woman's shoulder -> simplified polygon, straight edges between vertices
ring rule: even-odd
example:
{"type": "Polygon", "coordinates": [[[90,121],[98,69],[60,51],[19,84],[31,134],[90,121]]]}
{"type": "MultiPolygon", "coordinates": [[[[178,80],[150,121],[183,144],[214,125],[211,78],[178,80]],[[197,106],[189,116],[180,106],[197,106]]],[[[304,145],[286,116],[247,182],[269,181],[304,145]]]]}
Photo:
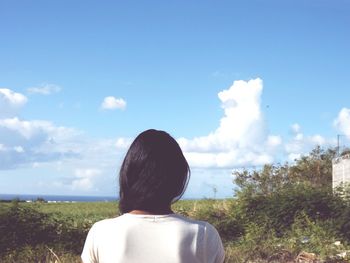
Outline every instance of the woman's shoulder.
{"type": "Polygon", "coordinates": [[[221,238],[218,232],[214,226],[208,222],[189,218],[179,215],[178,214],[178,218],[190,226],[189,230],[190,229],[195,230],[197,241],[198,248],[201,252],[201,254],[206,255],[207,262],[224,262],[224,251],[221,238]]]}
{"type": "Polygon", "coordinates": [[[114,218],[103,219],[97,222],[92,226],[93,231],[101,232],[102,231],[110,231],[117,228],[121,230],[131,227],[154,224],[172,227],[178,227],[180,229],[192,229],[197,232],[201,232],[201,234],[208,235],[216,235],[217,232],[214,226],[209,223],[205,221],[193,219],[176,213],[167,215],[136,215],[127,213],[114,218]]]}
{"type": "Polygon", "coordinates": [[[202,227],[209,228],[214,228],[214,226],[209,223],[209,222],[201,220],[194,219],[177,214],[175,214],[179,219],[190,224],[194,224],[198,225],[202,227]]]}
{"type": "Polygon", "coordinates": [[[178,214],[174,214],[174,218],[176,218],[180,224],[184,225],[185,228],[190,228],[195,229],[196,232],[199,232],[200,235],[209,236],[209,237],[214,236],[219,236],[218,232],[214,226],[208,222],[206,221],[198,220],[183,216],[178,214]]]}
{"type": "Polygon", "coordinates": [[[121,222],[125,221],[125,218],[122,216],[116,216],[118,217],[103,219],[98,221],[93,224],[91,228],[92,231],[101,231],[105,229],[111,229],[112,226],[116,226],[124,224],[121,222]]]}
{"type": "Polygon", "coordinates": [[[205,221],[193,219],[179,214],[174,214],[174,217],[181,221],[185,222],[184,223],[192,225],[196,225],[203,228],[210,227],[212,227],[213,226],[209,223],[205,221]]]}

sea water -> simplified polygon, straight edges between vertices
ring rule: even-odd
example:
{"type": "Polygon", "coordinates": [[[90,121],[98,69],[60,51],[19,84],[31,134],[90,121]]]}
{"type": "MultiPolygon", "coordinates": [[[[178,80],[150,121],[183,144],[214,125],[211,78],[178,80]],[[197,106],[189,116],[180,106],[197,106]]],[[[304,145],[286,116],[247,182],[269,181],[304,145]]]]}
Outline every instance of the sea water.
{"type": "Polygon", "coordinates": [[[51,202],[104,202],[115,201],[119,198],[111,196],[86,196],[64,195],[37,195],[29,194],[0,194],[0,200],[3,200],[10,201],[14,199],[18,199],[21,201],[34,201],[38,199],[38,198],[42,198],[46,201],[51,202]]]}

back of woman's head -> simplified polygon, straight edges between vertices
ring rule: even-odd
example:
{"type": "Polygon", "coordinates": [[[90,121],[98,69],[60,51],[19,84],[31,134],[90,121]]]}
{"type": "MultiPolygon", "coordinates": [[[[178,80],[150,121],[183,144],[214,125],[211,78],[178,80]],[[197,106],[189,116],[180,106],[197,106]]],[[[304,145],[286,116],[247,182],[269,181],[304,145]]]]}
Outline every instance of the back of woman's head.
{"type": "Polygon", "coordinates": [[[182,195],[187,185],[189,173],[189,166],[177,142],[167,133],[163,131],[153,130],[146,130],[137,136],[131,145],[126,155],[121,167],[119,180],[120,192],[119,208],[122,213],[126,213],[135,210],[143,210],[155,213],[160,213],[167,210],[172,202],[178,200],[182,195]]]}

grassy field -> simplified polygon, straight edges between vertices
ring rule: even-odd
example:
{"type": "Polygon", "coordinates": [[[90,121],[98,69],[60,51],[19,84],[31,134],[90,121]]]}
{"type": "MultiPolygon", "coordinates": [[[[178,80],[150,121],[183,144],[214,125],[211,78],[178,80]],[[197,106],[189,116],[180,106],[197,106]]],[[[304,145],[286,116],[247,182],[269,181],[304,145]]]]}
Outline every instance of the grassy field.
{"type": "MultiPolygon", "coordinates": [[[[55,223],[55,228],[59,228],[61,224],[65,224],[65,228],[69,228],[68,231],[80,230],[85,239],[87,232],[93,223],[103,219],[118,216],[119,212],[117,202],[94,202],[86,203],[82,202],[72,203],[46,203],[42,202],[24,203],[21,202],[16,204],[19,210],[17,217],[29,216],[28,211],[34,211],[45,217],[43,221],[50,226],[51,222],[47,223],[50,220],[55,223]],[[23,216],[21,213],[27,213],[23,216]]],[[[47,244],[36,244],[32,246],[27,244],[8,251],[2,258],[0,262],[80,262],[80,253],[84,239],[82,241],[81,234],[79,237],[75,236],[75,239],[80,238],[77,242],[81,246],[74,252],[70,251],[73,249],[51,245],[49,241],[47,244]]],[[[208,208],[212,210],[221,211],[228,211],[233,201],[231,200],[202,200],[198,201],[194,200],[185,200],[175,203],[172,208],[174,212],[197,219],[201,216],[201,212],[207,211],[208,208]]],[[[0,215],[8,213],[11,208],[13,209],[14,203],[0,203],[0,215]]],[[[28,222],[34,218],[27,218],[28,222]]],[[[58,232],[66,231],[58,229],[58,232]]],[[[22,222],[16,222],[18,225],[22,222]]],[[[69,234],[67,238],[71,237],[69,234]]]]}
{"type": "MultiPolygon", "coordinates": [[[[80,262],[80,254],[87,233],[93,223],[102,219],[114,217],[119,215],[118,204],[113,202],[79,203],[23,203],[0,203],[0,259],[1,263],[42,262],[80,262]],[[18,235],[15,239],[10,235],[18,235]],[[16,226],[10,230],[10,226],[16,226]]],[[[337,254],[350,248],[343,241],[339,246],[332,245],[336,241],[333,234],[326,231],[320,225],[309,222],[307,217],[300,219],[299,226],[295,224],[293,232],[286,237],[277,237],[273,231],[267,231],[266,226],[247,222],[246,218],[243,218],[237,200],[230,199],[224,200],[191,200],[179,201],[173,205],[173,210],[177,213],[196,219],[207,221],[214,225],[218,230],[224,242],[226,254],[226,262],[286,262],[295,260],[300,252],[306,251],[314,254],[316,259],[329,258],[325,261],[308,261],[312,262],[349,262],[346,258],[330,261],[329,254],[337,254]],[[299,242],[298,239],[302,240],[305,236],[310,237],[310,244],[299,242]]]]}
{"type": "MultiPolygon", "coordinates": [[[[72,242],[71,238],[76,241],[77,245],[69,247],[59,246],[53,245],[49,240],[47,243],[30,240],[10,249],[7,248],[7,253],[3,254],[0,262],[80,262],[80,254],[85,237],[92,224],[102,219],[115,217],[119,215],[118,202],[97,202],[57,203],[35,202],[30,203],[18,202],[13,203],[0,203],[0,217],[4,218],[6,214],[17,218],[15,223],[11,217],[9,224],[17,224],[19,228],[12,230],[20,232],[20,228],[25,228],[23,232],[30,235],[41,227],[51,230],[53,229],[54,233],[65,236],[60,241],[67,241],[72,242]],[[76,231],[80,235],[73,235],[76,231]]],[[[173,205],[173,210],[178,213],[195,218],[198,211],[202,211],[206,207],[225,206],[230,200],[216,201],[209,200],[195,201],[180,201],[173,205]]],[[[45,237],[39,237],[39,241],[45,241],[45,237]]],[[[3,234],[2,241],[6,243],[5,236],[3,234]]],[[[0,233],[5,229],[0,227],[0,233]]],[[[3,227],[5,227],[6,222],[4,222],[3,227]]]]}

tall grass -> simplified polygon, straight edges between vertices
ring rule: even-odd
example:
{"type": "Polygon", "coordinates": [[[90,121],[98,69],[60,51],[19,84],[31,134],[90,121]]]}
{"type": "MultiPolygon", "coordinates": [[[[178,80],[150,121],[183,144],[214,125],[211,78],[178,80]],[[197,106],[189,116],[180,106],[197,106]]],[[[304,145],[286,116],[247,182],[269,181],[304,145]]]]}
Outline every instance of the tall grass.
{"type": "MultiPolygon", "coordinates": [[[[328,205],[321,209],[344,209],[335,213],[329,213],[311,205],[311,209],[305,204],[299,204],[299,210],[275,214],[268,209],[279,209],[275,200],[272,196],[268,198],[249,199],[202,200],[180,201],[173,205],[173,211],[195,219],[207,221],[214,225],[218,230],[224,242],[226,254],[226,262],[292,262],[303,252],[314,253],[316,259],[320,262],[349,262],[349,254],[343,253],[350,249],[348,235],[341,229],[347,229],[345,218],[347,214],[346,204],[334,206],[333,200],[324,200],[328,205]],[[286,214],[292,218],[284,221],[286,214]],[[328,216],[318,216],[322,212],[328,216]],[[283,228],[279,222],[285,222],[283,228]]],[[[113,217],[119,215],[117,203],[21,203],[15,202],[11,204],[0,204],[0,262],[6,263],[37,262],[66,262],[70,263],[80,262],[80,254],[88,231],[93,223],[104,218],[113,217]]],[[[320,198],[319,192],[307,199],[309,204],[314,204],[310,200],[315,197],[320,198]]],[[[283,202],[284,198],[280,197],[279,201],[283,202]]]]}

